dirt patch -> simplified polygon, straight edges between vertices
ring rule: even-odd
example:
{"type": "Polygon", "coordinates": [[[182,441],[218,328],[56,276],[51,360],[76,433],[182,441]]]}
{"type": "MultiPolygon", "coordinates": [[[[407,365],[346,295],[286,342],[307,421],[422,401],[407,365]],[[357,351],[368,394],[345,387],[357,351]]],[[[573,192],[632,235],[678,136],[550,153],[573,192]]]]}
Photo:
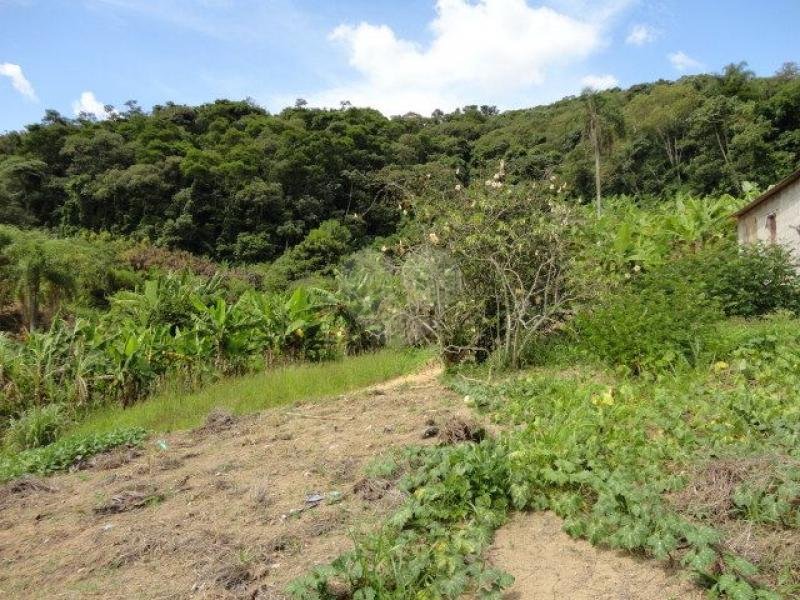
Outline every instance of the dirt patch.
{"type": "Polygon", "coordinates": [[[481,442],[486,436],[486,430],[483,426],[472,420],[461,417],[453,417],[446,420],[438,433],[439,438],[443,444],[454,444],[466,442],[481,442]]]}
{"type": "Polygon", "coordinates": [[[194,432],[200,434],[205,434],[218,433],[230,429],[236,422],[236,418],[229,412],[220,408],[214,408],[209,413],[203,425],[195,429],[194,432]]]}
{"type": "Polygon", "coordinates": [[[122,447],[107,452],[96,455],[85,461],[79,467],[100,470],[112,470],[129,463],[135,459],[141,456],[141,452],[138,448],[126,447],[122,447]]]}
{"type": "Polygon", "coordinates": [[[435,418],[430,418],[426,420],[425,425],[421,433],[421,439],[425,439],[438,438],[441,444],[447,445],[468,442],[479,442],[485,438],[487,434],[484,426],[471,419],[460,416],[450,416],[440,425],[435,418]]]}
{"type": "Polygon", "coordinates": [[[48,481],[38,477],[29,475],[6,484],[0,487],[0,509],[3,508],[4,504],[11,501],[16,497],[16,499],[24,498],[39,493],[54,493],[58,489],[48,481]]]}
{"type": "Polygon", "coordinates": [[[629,555],[597,548],[585,541],[572,539],[562,529],[563,521],[551,512],[519,514],[497,532],[494,544],[488,555],[494,565],[514,575],[516,580],[512,588],[504,594],[504,600],[543,600],[558,599],[583,600],[660,600],[673,599],[701,600],[705,594],[680,574],[667,571],[654,561],[641,560],[629,555]]]}
{"type": "Polygon", "coordinates": [[[698,467],[689,477],[689,483],[680,491],[669,496],[669,501],[680,510],[705,519],[715,524],[721,524],[735,517],[734,491],[741,485],[747,483],[756,487],[764,487],[780,461],[779,457],[756,457],[754,458],[721,458],[712,460],[698,467]]]}
{"type": "Polygon", "coordinates": [[[162,436],[148,443],[139,456],[117,462],[112,473],[102,467],[47,478],[47,493],[36,482],[22,484],[25,490],[7,493],[0,510],[0,598],[234,598],[283,599],[285,584],[316,566],[327,563],[352,546],[351,532],[380,525],[402,499],[393,486],[379,500],[368,500],[353,490],[363,477],[363,467],[394,448],[423,443],[439,443],[435,437],[422,443],[418,435],[430,418],[442,424],[459,414],[460,400],[436,382],[437,370],[430,370],[324,402],[271,410],[232,421],[218,414],[198,430],[162,436]],[[319,502],[306,502],[317,494],[319,502]]]}
{"type": "Polygon", "coordinates": [[[354,493],[363,500],[369,502],[373,502],[383,498],[393,486],[392,482],[386,479],[378,478],[365,478],[358,481],[353,487],[354,493]]]}
{"type": "Polygon", "coordinates": [[[159,492],[157,486],[148,484],[138,484],[130,488],[121,490],[114,494],[107,500],[94,508],[95,513],[101,515],[116,514],[142,508],[162,501],[165,497],[163,493],[159,492]]]}

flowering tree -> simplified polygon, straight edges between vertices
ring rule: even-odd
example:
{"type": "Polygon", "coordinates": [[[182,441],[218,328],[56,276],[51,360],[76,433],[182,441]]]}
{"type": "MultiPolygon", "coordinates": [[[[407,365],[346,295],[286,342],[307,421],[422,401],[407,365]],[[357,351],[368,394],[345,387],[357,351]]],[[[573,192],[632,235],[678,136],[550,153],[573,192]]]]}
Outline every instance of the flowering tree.
{"type": "Polygon", "coordinates": [[[493,351],[505,365],[519,366],[524,348],[537,336],[557,326],[564,316],[571,294],[567,281],[567,268],[573,251],[571,231],[576,215],[560,198],[565,186],[554,179],[521,186],[506,186],[502,169],[482,186],[464,189],[454,198],[429,199],[420,212],[427,213],[430,230],[419,247],[413,250],[414,261],[424,260],[427,277],[416,281],[406,276],[406,288],[410,290],[409,321],[440,343],[446,359],[456,361],[471,353],[482,357],[493,351]]]}

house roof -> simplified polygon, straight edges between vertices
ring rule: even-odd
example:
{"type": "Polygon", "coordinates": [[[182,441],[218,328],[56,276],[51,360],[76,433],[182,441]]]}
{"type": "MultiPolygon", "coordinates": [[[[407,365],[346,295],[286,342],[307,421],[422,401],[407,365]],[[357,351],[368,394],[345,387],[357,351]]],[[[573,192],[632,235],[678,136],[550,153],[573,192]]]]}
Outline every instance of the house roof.
{"type": "Polygon", "coordinates": [[[777,194],[800,179],[800,168],[770,188],[764,193],[756,198],[752,201],[733,214],[734,217],[739,217],[748,212],[773,196],[777,194]]]}

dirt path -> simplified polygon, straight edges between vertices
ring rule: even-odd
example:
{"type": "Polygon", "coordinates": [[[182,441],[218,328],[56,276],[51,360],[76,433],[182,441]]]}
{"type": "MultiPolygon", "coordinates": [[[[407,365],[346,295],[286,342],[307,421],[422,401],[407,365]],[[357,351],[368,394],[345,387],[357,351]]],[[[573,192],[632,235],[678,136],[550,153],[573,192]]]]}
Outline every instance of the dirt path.
{"type": "Polygon", "coordinates": [[[504,600],[660,600],[675,599],[700,600],[705,597],[694,585],[684,580],[680,574],[669,573],[655,563],[613,551],[599,549],[585,541],[571,539],[562,529],[563,522],[552,512],[517,515],[505,526],[498,531],[488,557],[494,565],[514,575],[516,579],[514,586],[504,595],[504,600]]]}
{"type": "MultiPolygon", "coordinates": [[[[201,429],[152,439],[142,451],[119,451],[98,457],[88,469],[43,480],[30,480],[0,488],[0,598],[95,598],[112,599],[221,598],[282,599],[286,583],[351,547],[350,531],[374,526],[403,500],[397,491],[363,485],[362,466],[391,448],[437,441],[421,437],[431,421],[442,423],[464,411],[461,400],[437,383],[438,369],[429,369],[326,402],[281,408],[234,420],[220,415],[201,429]]],[[[498,532],[491,559],[518,579],[507,599],[595,598],[693,598],[692,590],[667,576],[658,566],[597,549],[566,537],[554,516],[519,516],[498,532]]]]}

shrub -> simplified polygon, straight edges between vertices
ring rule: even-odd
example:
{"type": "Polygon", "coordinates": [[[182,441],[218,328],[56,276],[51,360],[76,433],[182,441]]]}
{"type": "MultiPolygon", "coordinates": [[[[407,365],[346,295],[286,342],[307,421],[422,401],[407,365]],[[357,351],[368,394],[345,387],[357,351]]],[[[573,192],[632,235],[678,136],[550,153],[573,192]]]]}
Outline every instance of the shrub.
{"type": "Polygon", "coordinates": [[[637,373],[647,369],[673,367],[682,362],[693,363],[714,325],[721,316],[716,304],[706,297],[701,287],[675,279],[667,279],[657,276],[643,276],[641,281],[628,285],[602,299],[597,306],[578,315],[572,324],[582,349],[613,365],[625,365],[637,373]]]}
{"type": "Polygon", "coordinates": [[[710,277],[705,281],[708,295],[717,298],[726,314],[745,317],[758,316],[784,309],[796,312],[800,309],[800,275],[797,271],[796,263],[790,251],[781,245],[750,245],[741,247],[725,256],[720,256],[708,265],[710,277]]]}
{"type": "Polygon", "coordinates": [[[441,345],[446,362],[458,362],[470,356],[482,361],[492,351],[498,364],[508,367],[520,367],[523,349],[534,339],[549,332],[562,322],[575,291],[569,287],[568,270],[574,258],[574,233],[579,223],[573,207],[558,198],[565,186],[554,179],[527,185],[505,186],[503,166],[484,186],[474,186],[462,191],[456,199],[430,199],[430,206],[421,207],[425,219],[429,220],[422,243],[410,252],[401,273],[408,301],[406,315],[410,325],[441,345]]]}
{"type": "Polygon", "coordinates": [[[53,443],[69,421],[63,405],[53,404],[42,407],[34,406],[27,410],[17,419],[11,422],[5,434],[5,442],[8,447],[20,451],[43,446],[53,443]]]}
{"type": "Polygon", "coordinates": [[[268,268],[264,278],[264,284],[267,289],[279,290],[287,288],[292,281],[313,275],[332,275],[334,268],[341,258],[352,250],[352,234],[348,228],[337,220],[327,220],[315,229],[311,230],[305,238],[297,245],[282,255],[268,268]]]}
{"type": "Polygon", "coordinates": [[[782,310],[788,310],[796,313],[800,308],[800,275],[797,271],[797,263],[791,252],[783,246],[758,244],[741,246],[732,238],[709,246],[697,252],[688,253],[656,268],[661,276],[686,280],[703,288],[707,296],[716,300],[727,316],[755,317],[782,310]]]}
{"type": "Polygon", "coordinates": [[[382,253],[374,250],[365,249],[346,258],[336,272],[335,278],[338,313],[347,330],[347,349],[351,352],[360,352],[380,347],[397,334],[400,328],[397,315],[404,300],[401,290],[400,281],[389,258],[382,253]]]}

